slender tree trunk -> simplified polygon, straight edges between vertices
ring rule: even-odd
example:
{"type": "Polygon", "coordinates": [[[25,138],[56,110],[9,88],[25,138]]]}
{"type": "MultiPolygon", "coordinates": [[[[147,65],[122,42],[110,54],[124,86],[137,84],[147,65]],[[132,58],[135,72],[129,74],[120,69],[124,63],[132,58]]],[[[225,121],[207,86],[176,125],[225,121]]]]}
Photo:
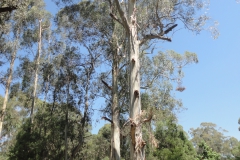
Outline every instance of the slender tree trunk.
{"type": "Polygon", "coordinates": [[[38,49],[35,61],[36,61],[35,66],[35,71],[34,82],[34,86],[32,98],[32,104],[31,108],[30,117],[31,123],[33,123],[33,111],[35,106],[36,96],[37,89],[38,77],[38,72],[40,60],[41,54],[41,45],[42,47],[41,40],[42,29],[41,24],[42,20],[40,18],[39,23],[39,32],[38,39],[39,37],[38,45],[38,49]]]}
{"type": "Polygon", "coordinates": [[[69,103],[69,81],[66,83],[68,83],[67,86],[67,104],[66,108],[65,121],[65,160],[68,160],[68,142],[67,138],[68,124],[68,109],[69,105],[68,107],[69,103]]]}
{"type": "Polygon", "coordinates": [[[112,119],[111,130],[112,135],[111,140],[112,138],[111,153],[111,160],[120,160],[120,132],[119,115],[119,110],[118,91],[118,74],[119,70],[118,66],[119,66],[118,58],[118,54],[117,49],[114,48],[113,51],[112,74],[112,119]]]}
{"type": "MultiPolygon", "coordinates": [[[[46,84],[45,88],[46,87],[44,99],[44,103],[46,103],[48,91],[49,89],[49,75],[50,77],[49,73],[47,76],[47,80],[46,84]]],[[[50,63],[50,55],[48,55],[48,63],[50,63]]]]}
{"type": "Polygon", "coordinates": [[[0,139],[2,136],[2,131],[4,119],[5,114],[6,110],[7,104],[9,93],[10,85],[12,81],[12,76],[14,68],[14,63],[16,58],[18,43],[19,33],[19,29],[18,29],[16,37],[16,40],[13,52],[11,56],[10,66],[9,71],[9,73],[6,85],[5,94],[3,103],[1,116],[0,119],[0,139]]]}
{"type": "MultiPolygon", "coordinates": [[[[5,94],[3,103],[1,116],[0,127],[0,139],[2,135],[2,133],[3,123],[6,110],[8,98],[10,86],[12,80],[12,76],[13,72],[15,59],[16,59],[17,47],[15,46],[15,48],[11,56],[11,60],[10,65],[9,74],[6,85],[5,94]]],[[[14,44],[16,45],[18,44],[14,44]]]]}
{"type": "Polygon", "coordinates": [[[130,117],[134,122],[131,126],[131,137],[132,143],[130,143],[130,159],[133,160],[145,160],[144,145],[142,138],[142,134],[141,125],[138,125],[140,121],[139,116],[140,118],[141,110],[140,88],[140,73],[139,46],[139,42],[137,36],[137,21],[136,16],[137,12],[136,5],[136,0],[128,0],[128,15],[127,19],[129,27],[129,35],[128,33],[129,44],[130,76],[130,117]]]}
{"type": "MultiPolygon", "coordinates": [[[[90,81],[90,77],[93,71],[93,70],[92,66],[90,69],[87,69],[87,74],[86,72],[87,78],[87,80],[85,90],[85,95],[84,100],[85,102],[84,113],[83,117],[81,121],[81,128],[82,126],[80,133],[79,131],[80,135],[80,136],[78,144],[72,151],[72,153],[70,159],[70,160],[74,159],[77,153],[82,149],[84,140],[84,131],[87,119],[89,106],[89,101],[88,103],[89,96],[88,96],[90,81]]],[[[92,63],[94,63],[93,61],[92,63]]]]}

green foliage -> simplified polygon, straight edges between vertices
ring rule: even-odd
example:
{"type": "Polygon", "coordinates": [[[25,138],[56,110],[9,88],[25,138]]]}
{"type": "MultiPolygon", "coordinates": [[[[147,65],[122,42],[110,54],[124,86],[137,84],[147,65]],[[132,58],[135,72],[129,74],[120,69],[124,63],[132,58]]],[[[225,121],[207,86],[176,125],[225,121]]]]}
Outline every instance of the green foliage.
{"type": "Polygon", "coordinates": [[[203,142],[199,143],[198,148],[199,146],[198,155],[198,159],[201,160],[220,160],[220,156],[221,158],[220,154],[212,150],[213,149],[209,147],[206,143],[202,141],[203,142]]]}
{"type": "Polygon", "coordinates": [[[232,153],[236,160],[240,160],[240,144],[239,141],[237,146],[233,148],[232,153]]]}
{"type": "MultiPolygon", "coordinates": [[[[47,159],[62,159],[64,152],[64,139],[65,117],[65,109],[66,105],[56,105],[53,114],[52,109],[52,104],[48,104],[45,107],[38,110],[35,116],[34,123],[30,126],[29,118],[24,123],[18,133],[16,137],[15,142],[10,148],[9,157],[10,160],[27,159],[34,159],[38,160],[47,159]],[[30,127],[33,128],[30,131],[30,127]]],[[[69,106],[69,121],[68,140],[70,151],[78,144],[78,132],[82,129],[78,122],[81,121],[81,116],[77,110],[73,106],[69,106]]]]}
{"type": "Polygon", "coordinates": [[[183,131],[182,127],[177,125],[171,117],[170,118],[166,120],[163,122],[157,124],[155,133],[155,137],[159,143],[158,142],[158,146],[156,149],[153,153],[153,156],[159,158],[157,159],[166,160],[192,160],[196,158],[196,153],[191,143],[188,139],[185,132],[183,131]]]}
{"type": "Polygon", "coordinates": [[[38,132],[37,130],[30,132],[30,127],[26,124],[29,124],[30,123],[25,123],[25,125],[22,126],[22,129],[18,134],[16,138],[16,143],[14,147],[10,150],[9,155],[9,160],[28,159],[40,159],[41,153],[45,152],[46,140],[45,141],[38,132]]]}
{"type": "Polygon", "coordinates": [[[221,155],[220,159],[222,160],[229,159],[234,159],[235,155],[238,156],[238,150],[239,142],[236,138],[232,137],[228,137],[224,135],[224,132],[228,132],[226,130],[219,128],[218,130],[216,124],[204,122],[205,123],[201,123],[200,127],[199,127],[195,129],[191,128],[190,131],[190,133],[192,137],[191,141],[192,141],[197,151],[197,152],[201,152],[202,148],[204,147],[203,142],[212,149],[212,151],[217,153],[221,155]]]}
{"type": "Polygon", "coordinates": [[[88,138],[86,138],[86,143],[81,153],[81,156],[82,160],[101,160],[103,159],[108,160],[110,155],[111,143],[111,126],[110,124],[106,124],[100,129],[97,135],[92,135],[88,138]]]}

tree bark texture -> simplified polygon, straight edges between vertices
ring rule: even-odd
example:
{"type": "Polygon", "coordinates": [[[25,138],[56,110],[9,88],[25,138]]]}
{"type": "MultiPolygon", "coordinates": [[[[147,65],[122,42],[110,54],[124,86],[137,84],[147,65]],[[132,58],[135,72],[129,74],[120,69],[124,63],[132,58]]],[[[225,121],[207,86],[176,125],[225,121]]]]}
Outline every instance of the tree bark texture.
{"type": "MultiPolygon", "coordinates": [[[[137,14],[136,0],[128,0],[127,5],[128,11],[123,11],[120,4],[118,0],[114,0],[117,9],[121,20],[120,24],[125,28],[127,34],[128,44],[128,54],[130,67],[129,71],[130,71],[129,83],[130,97],[130,104],[129,104],[131,127],[130,133],[131,137],[130,150],[130,159],[133,160],[144,160],[145,158],[145,153],[144,149],[145,143],[142,139],[142,133],[140,119],[141,110],[140,87],[140,63],[139,56],[140,52],[139,51],[140,41],[138,40],[137,23],[137,18],[136,14],[137,14]]],[[[119,21],[118,18],[117,21],[119,21]]]]}
{"type": "Polygon", "coordinates": [[[137,37],[137,21],[136,17],[137,11],[136,4],[136,0],[128,0],[128,15],[127,19],[129,28],[128,41],[129,39],[129,52],[130,76],[129,80],[130,86],[130,118],[133,122],[131,125],[130,136],[131,134],[131,139],[132,143],[130,143],[130,156],[131,160],[144,160],[145,158],[144,148],[142,137],[142,133],[140,121],[139,116],[140,118],[141,110],[140,87],[140,64],[139,53],[140,55],[139,48],[139,41],[137,37]]]}

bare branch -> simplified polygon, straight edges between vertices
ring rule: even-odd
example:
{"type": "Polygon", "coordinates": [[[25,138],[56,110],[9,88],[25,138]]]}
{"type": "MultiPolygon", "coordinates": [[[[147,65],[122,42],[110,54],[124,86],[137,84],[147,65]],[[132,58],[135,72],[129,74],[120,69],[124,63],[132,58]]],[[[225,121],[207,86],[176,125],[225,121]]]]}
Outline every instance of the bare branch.
{"type": "Polygon", "coordinates": [[[112,86],[111,88],[104,80],[101,80],[104,85],[110,90],[112,90],[112,86]]]}
{"type": "Polygon", "coordinates": [[[112,13],[110,13],[110,16],[119,23],[123,26],[124,26],[122,22],[112,13]]]}
{"type": "Polygon", "coordinates": [[[165,37],[161,35],[153,34],[148,34],[147,36],[146,34],[140,42],[140,46],[144,44],[147,40],[156,39],[160,39],[165,40],[171,42],[172,41],[171,38],[165,37]]]}
{"type": "Polygon", "coordinates": [[[177,28],[177,24],[174,25],[170,27],[166,30],[165,29],[164,34],[166,34],[173,30],[176,26],[177,28]]]}
{"type": "Polygon", "coordinates": [[[129,65],[129,62],[124,64],[118,69],[121,70],[126,66],[129,65]]]}
{"type": "Polygon", "coordinates": [[[110,119],[106,117],[102,117],[102,119],[109,121],[112,125],[113,123],[114,122],[110,119]]]}

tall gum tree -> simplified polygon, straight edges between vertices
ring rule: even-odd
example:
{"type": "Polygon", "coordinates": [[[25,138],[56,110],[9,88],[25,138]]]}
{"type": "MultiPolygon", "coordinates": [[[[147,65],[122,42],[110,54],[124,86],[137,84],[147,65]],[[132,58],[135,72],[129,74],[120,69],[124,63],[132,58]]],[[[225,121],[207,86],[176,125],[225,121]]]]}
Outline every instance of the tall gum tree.
{"type": "Polygon", "coordinates": [[[7,105],[8,98],[9,94],[10,85],[12,81],[12,76],[14,68],[14,64],[16,57],[17,52],[18,38],[18,32],[17,35],[16,40],[12,54],[10,56],[10,66],[8,74],[8,76],[5,88],[5,92],[4,99],[1,112],[0,128],[0,137],[2,133],[3,121],[4,123],[4,117],[6,113],[5,113],[7,105]]]}
{"type": "Polygon", "coordinates": [[[78,4],[66,7],[60,14],[67,19],[67,23],[72,24],[68,27],[66,24],[64,27],[74,31],[73,33],[69,32],[69,38],[72,38],[81,44],[85,43],[84,47],[88,49],[89,53],[97,50],[96,46],[102,48],[100,51],[106,61],[111,63],[112,77],[112,83],[111,87],[102,79],[103,84],[111,98],[110,102],[111,106],[111,116],[110,114],[111,119],[104,117],[103,118],[111,122],[112,137],[111,138],[111,151],[110,158],[119,160],[121,156],[120,153],[120,128],[119,117],[120,113],[119,109],[118,86],[119,63],[121,58],[120,54],[121,46],[123,46],[122,38],[126,38],[119,33],[123,31],[121,25],[120,27],[118,23],[114,23],[110,16],[104,17],[108,8],[107,3],[95,2],[91,3],[87,1],[88,2],[82,2],[78,4]],[[71,18],[74,17],[74,19],[71,18]]]}
{"type": "MultiPolygon", "coordinates": [[[[131,131],[130,159],[145,159],[144,150],[145,143],[142,138],[141,127],[139,116],[141,115],[140,76],[140,66],[139,59],[140,55],[139,50],[141,45],[148,43],[154,39],[158,39],[167,41],[171,42],[172,40],[166,35],[170,32],[177,27],[177,23],[182,22],[183,26],[192,31],[197,33],[204,29],[204,25],[209,18],[207,15],[203,15],[197,16],[197,11],[206,7],[206,3],[199,0],[189,1],[191,0],[166,0],[168,1],[156,0],[152,1],[142,0],[139,1],[133,0],[122,1],[114,0],[116,7],[118,11],[118,15],[111,13],[109,13],[113,15],[111,17],[118,22],[123,26],[126,32],[126,37],[128,40],[128,50],[130,77],[129,76],[130,94],[130,111],[131,131]]],[[[217,34],[216,30],[212,28],[213,33],[217,34]]],[[[111,0],[109,0],[110,8],[112,3],[111,0]]]]}
{"type": "Polygon", "coordinates": [[[42,56],[42,49],[44,45],[42,41],[42,40],[48,38],[48,37],[42,35],[46,35],[46,31],[50,29],[50,22],[51,14],[45,10],[45,5],[44,1],[40,0],[41,1],[36,1],[32,0],[34,1],[30,1],[32,5],[30,10],[28,12],[27,24],[29,24],[29,26],[34,26],[33,28],[29,27],[25,29],[24,40],[26,40],[23,44],[28,49],[32,47],[34,43],[37,43],[37,47],[36,52],[34,59],[34,73],[32,97],[32,101],[30,113],[30,120],[32,124],[33,122],[33,114],[37,97],[38,81],[41,56],[42,56]],[[35,33],[35,29],[36,31],[38,33],[35,33]],[[33,34],[28,34],[29,32],[33,34]]]}
{"type": "MultiPolygon", "coordinates": [[[[0,123],[0,135],[2,135],[3,126],[4,118],[5,114],[9,95],[9,91],[12,80],[12,76],[14,69],[14,65],[19,47],[19,42],[23,26],[24,26],[24,21],[26,18],[26,9],[25,7],[21,7],[13,13],[14,14],[10,17],[12,21],[10,26],[7,26],[11,28],[9,30],[11,34],[12,32],[12,43],[9,43],[7,47],[6,45],[6,50],[3,50],[4,54],[9,54],[9,56],[7,56],[10,62],[10,65],[9,70],[7,74],[7,78],[5,88],[5,92],[4,99],[1,112],[0,123]],[[10,50],[10,53],[6,53],[9,52],[10,50]]],[[[11,37],[9,33],[7,36],[11,37]]]]}

